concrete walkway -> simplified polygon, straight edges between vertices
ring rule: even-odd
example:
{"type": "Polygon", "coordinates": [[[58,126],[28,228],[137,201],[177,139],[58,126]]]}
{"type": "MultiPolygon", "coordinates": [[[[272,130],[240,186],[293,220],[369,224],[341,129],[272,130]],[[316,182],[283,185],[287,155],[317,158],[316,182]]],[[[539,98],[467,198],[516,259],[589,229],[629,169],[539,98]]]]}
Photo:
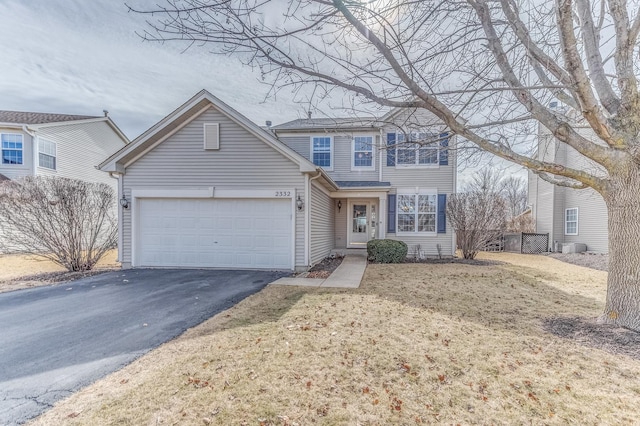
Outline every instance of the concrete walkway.
{"type": "Polygon", "coordinates": [[[342,262],[334,272],[326,279],[297,277],[287,278],[280,278],[269,285],[285,285],[311,287],[334,288],[358,288],[364,274],[367,264],[367,258],[366,251],[363,253],[354,251],[354,253],[348,253],[344,258],[342,262]]]}

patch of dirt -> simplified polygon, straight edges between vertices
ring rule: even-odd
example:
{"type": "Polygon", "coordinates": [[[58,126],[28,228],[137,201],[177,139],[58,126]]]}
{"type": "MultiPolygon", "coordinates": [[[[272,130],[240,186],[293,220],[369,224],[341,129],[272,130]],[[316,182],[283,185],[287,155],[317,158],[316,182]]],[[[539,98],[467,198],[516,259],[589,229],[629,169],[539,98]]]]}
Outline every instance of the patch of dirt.
{"type": "Polygon", "coordinates": [[[575,253],[571,254],[555,253],[549,253],[548,256],[564,262],[593,269],[604,271],[608,271],[609,256],[605,254],[585,253],[575,253]]]}
{"type": "Polygon", "coordinates": [[[324,259],[319,263],[315,265],[304,275],[308,278],[328,278],[335,269],[342,263],[344,256],[332,256],[324,259]]]}
{"type": "Polygon", "coordinates": [[[626,355],[635,359],[640,359],[640,333],[627,329],[613,325],[600,323],[593,319],[574,317],[555,317],[544,320],[544,329],[563,338],[575,341],[583,345],[603,350],[613,354],[617,354],[626,355]]]}

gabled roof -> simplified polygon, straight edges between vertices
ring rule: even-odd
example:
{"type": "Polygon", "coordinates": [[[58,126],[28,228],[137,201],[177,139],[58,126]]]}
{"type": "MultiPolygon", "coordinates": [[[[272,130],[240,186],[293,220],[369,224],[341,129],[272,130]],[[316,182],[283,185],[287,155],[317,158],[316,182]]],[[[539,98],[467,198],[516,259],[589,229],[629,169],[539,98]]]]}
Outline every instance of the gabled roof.
{"type": "Polygon", "coordinates": [[[269,131],[265,130],[207,91],[202,90],[126,146],[101,163],[98,167],[103,171],[112,172],[124,172],[127,165],[132,163],[144,154],[156,144],[164,140],[207,109],[212,106],[248,131],[257,138],[295,163],[299,165],[301,172],[320,172],[333,186],[338,187],[321,169],[282,143],[269,131]]]}
{"type": "Polygon", "coordinates": [[[95,116],[73,115],[67,114],[43,113],[33,112],[25,112],[0,110],[0,123],[4,123],[27,124],[25,125],[35,124],[56,123],[61,122],[82,120],[100,118],[100,117],[95,116]]]}
{"type": "Polygon", "coordinates": [[[338,129],[347,129],[351,130],[356,129],[366,129],[377,128],[379,124],[376,119],[369,117],[345,117],[341,118],[321,118],[299,119],[273,126],[270,129],[277,132],[288,131],[295,131],[314,130],[329,129],[333,130],[338,129]]]}

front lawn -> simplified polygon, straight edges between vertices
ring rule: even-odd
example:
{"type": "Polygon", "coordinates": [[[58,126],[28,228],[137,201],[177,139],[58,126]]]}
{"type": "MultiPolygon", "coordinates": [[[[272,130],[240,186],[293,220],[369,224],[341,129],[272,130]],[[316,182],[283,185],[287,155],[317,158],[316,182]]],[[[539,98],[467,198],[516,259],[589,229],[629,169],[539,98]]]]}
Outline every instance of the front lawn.
{"type": "Polygon", "coordinates": [[[488,258],[510,262],[505,265],[423,264],[369,265],[360,289],[341,290],[271,286],[145,356],[124,369],[84,389],[36,420],[33,424],[134,425],[212,424],[227,425],[299,425],[473,424],[573,423],[578,424],[632,424],[638,419],[640,360],[623,355],[617,355],[551,334],[544,329],[545,320],[556,317],[597,317],[604,303],[606,273],[572,265],[544,256],[495,254],[488,258]]]}

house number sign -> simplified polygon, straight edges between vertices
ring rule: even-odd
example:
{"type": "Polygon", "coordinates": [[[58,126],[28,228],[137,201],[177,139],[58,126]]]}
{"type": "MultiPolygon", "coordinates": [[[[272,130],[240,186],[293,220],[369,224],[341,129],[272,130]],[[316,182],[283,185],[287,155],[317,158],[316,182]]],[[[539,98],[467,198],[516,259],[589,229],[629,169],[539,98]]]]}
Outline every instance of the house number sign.
{"type": "Polygon", "coordinates": [[[291,197],[291,191],[275,191],[275,197],[291,197]]]}

